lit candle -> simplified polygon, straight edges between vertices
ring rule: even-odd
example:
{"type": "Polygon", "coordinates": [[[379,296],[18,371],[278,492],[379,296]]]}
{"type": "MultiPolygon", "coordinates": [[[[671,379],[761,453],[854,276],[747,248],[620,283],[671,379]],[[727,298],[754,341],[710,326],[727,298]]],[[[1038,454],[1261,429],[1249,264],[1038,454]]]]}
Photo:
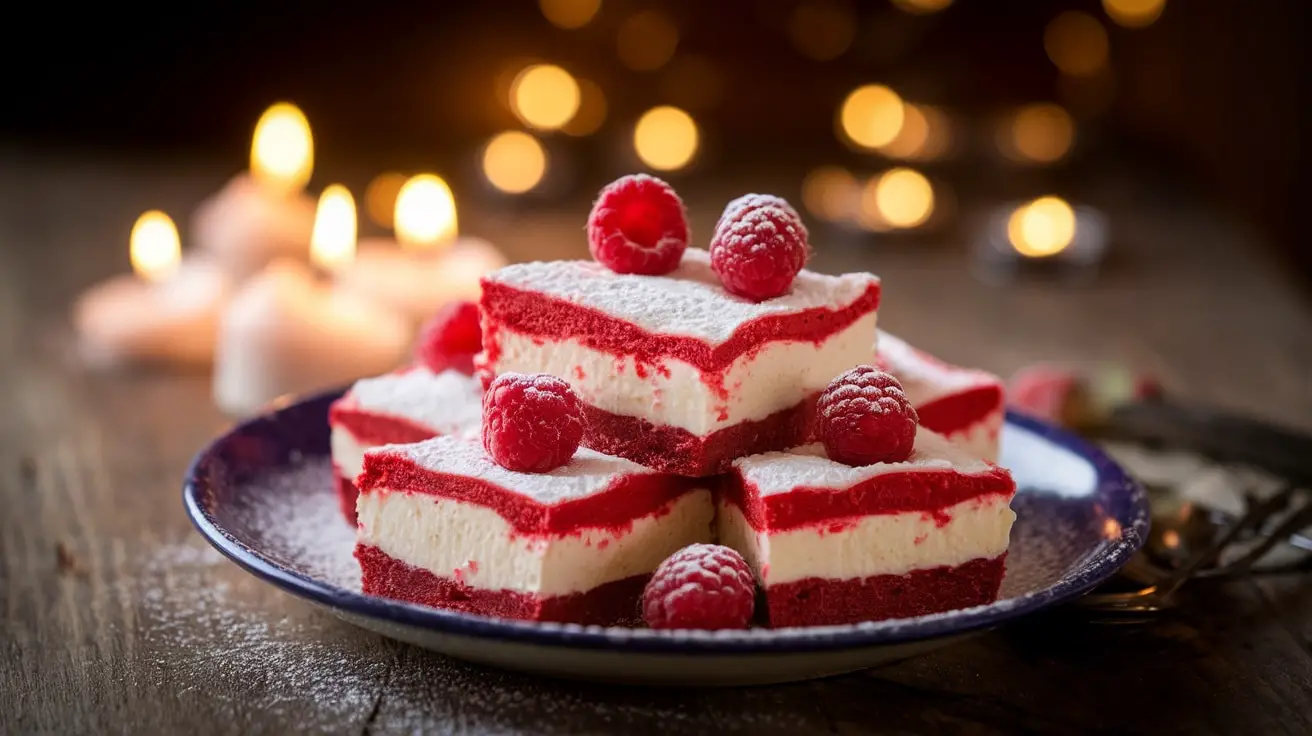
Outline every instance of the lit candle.
{"type": "Polygon", "coordinates": [[[134,274],[115,277],[91,289],[75,301],[72,317],[83,357],[92,364],[106,366],[136,363],[203,365],[213,357],[217,316],[230,291],[231,282],[226,273],[212,261],[201,258],[182,259],[178,230],[166,213],[150,210],[139,217],[130,234],[129,254],[134,274]]]}
{"type": "Polygon", "coordinates": [[[1110,241],[1106,217],[1096,209],[1086,206],[1073,207],[1061,197],[1045,196],[1028,202],[1010,205],[992,213],[982,238],[977,241],[974,248],[976,264],[983,269],[981,276],[992,279],[1010,277],[1023,267],[1053,267],[1083,275],[1091,274],[1104,257],[1110,241]]]}
{"type": "Polygon", "coordinates": [[[407,181],[396,198],[394,222],[396,241],[377,237],[361,243],[358,256],[350,266],[339,271],[337,278],[341,287],[404,312],[416,326],[421,324],[451,301],[477,299],[480,293],[479,279],[484,274],[505,265],[505,258],[493,245],[479,238],[457,237],[458,223],[454,197],[445,181],[433,174],[420,174],[407,181]]]}
{"type": "MultiPolygon", "coordinates": [[[[253,413],[279,397],[345,384],[357,378],[385,373],[406,360],[414,328],[406,315],[352,291],[342,289],[301,261],[283,258],[270,263],[235,295],[221,319],[214,375],[214,398],[222,410],[239,415],[253,413]]],[[[310,256],[315,267],[337,275],[350,268],[355,254],[357,221],[354,202],[345,187],[331,186],[322,193],[311,233],[310,256]]]]}
{"type": "Polygon", "coordinates": [[[250,170],[235,177],[221,191],[202,203],[193,216],[192,230],[197,246],[211,255],[238,279],[254,273],[274,259],[283,257],[304,259],[307,255],[315,213],[314,201],[303,191],[313,169],[313,141],[308,122],[300,110],[289,103],[277,103],[265,111],[256,126],[252,141],[250,170]]]}

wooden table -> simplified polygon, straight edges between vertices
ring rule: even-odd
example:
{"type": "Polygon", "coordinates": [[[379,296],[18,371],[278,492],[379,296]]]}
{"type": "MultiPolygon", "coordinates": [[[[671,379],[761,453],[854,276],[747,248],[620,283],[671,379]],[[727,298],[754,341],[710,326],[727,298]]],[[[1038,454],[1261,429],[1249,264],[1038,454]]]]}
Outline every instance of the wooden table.
{"type": "MultiPolygon", "coordinates": [[[[74,356],[65,309],[77,290],[126,266],[125,237],[137,213],[158,206],[180,215],[221,182],[213,169],[32,158],[9,153],[0,158],[0,583],[0,732],[86,733],[494,732],[975,732],[1312,733],[1312,585],[1297,577],[1194,588],[1183,611],[1142,626],[1097,626],[1066,612],[1036,617],[924,657],[874,671],[796,685],[715,691],[635,689],[551,681],[473,667],[367,633],[255,580],[209,550],[185,519],[179,497],[180,477],[193,451],[227,424],[209,400],[207,376],[148,372],[102,374],[85,372],[74,356]]],[[[880,322],[946,357],[1006,373],[1034,359],[1129,361],[1158,373],[1170,390],[1312,430],[1312,313],[1241,228],[1194,205],[1126,204],[1114,212],[1121,257],[1095,285],[1072,288],[1030,283],[1003,290],[979,285],[966,272],[961,248],[930,244],[822,246],[818,268],[873,268],[885,277],[887,302],[880,322]]],[[[518,259],[578,253],[583,204],[564,215],[462,213],[462,225],[501,243],[518,259]]],[[[695,230],[705,233],[716,212],[695,211],[695,230]]]]}

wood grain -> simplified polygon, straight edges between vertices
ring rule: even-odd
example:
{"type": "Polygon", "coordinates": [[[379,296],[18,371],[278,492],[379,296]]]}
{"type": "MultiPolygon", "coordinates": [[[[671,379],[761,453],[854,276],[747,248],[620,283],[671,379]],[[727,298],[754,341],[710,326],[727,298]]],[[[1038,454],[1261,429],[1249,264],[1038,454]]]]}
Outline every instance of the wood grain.
{"type": "MultiPolygon", "coordinates": [[[[870,672],[789,686],[711,691],[637,689],[551,681],[473,667],[366,633],[254,580],[208,549],[186,522],[179,500],[180,477],[192,453],[229,421],[211,406],[205,374],[88,373],[78,364],[65,313],[71,295],[95,280],[126,268],[125,236],[137,212],[157,206],[181,214],[222,179],[206,168],[60,161],[8,153],[0,155],[0,512],[0,733],[597,733],[863,733],[874,731],[933,733],[1312,733],[1312,596],[1305,576],[1197,587],[1179,612],[1139,626],[1089,624],[1068,611],[1036,617],[917,659],[870,672]]],[[[1114,212],[1122,257],[1098,282],[1078,288],[1027,282],[1004,290],[979,285],[967,272],[961,248],[948,243],[888,246],[820,233],[819,268],[872,268],[886,279],[884,324],[946,357],[1006,373],[1031,360],[1127,361],[1158,372],[1171,390],[1309,430],[1312,420],[1312,317],[1305,302],[1241,229],[1196,207],[1138,205],[1114,212]]],[[[578,254],[580,203],[559,214],[461,212],[470,230],[502,243],[516,259],[578,254]]],[[[716,213],[695,210],[694,230],[704,232],[716,213]]]]}

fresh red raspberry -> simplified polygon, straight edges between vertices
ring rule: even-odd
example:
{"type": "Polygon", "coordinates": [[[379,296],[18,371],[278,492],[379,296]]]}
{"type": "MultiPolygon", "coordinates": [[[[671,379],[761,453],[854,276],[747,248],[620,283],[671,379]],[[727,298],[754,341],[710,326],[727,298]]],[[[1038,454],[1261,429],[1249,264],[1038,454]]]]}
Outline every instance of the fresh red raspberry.
{"type": "Polygon", "coordinates": [[[504,373],[493,379],[483,398],[482,440],[485,449],[495,462],[508,469],[523,472],[544,473],[567,464],[579,447],[583,432],[583,408],[580,400],[564,380],[547,374],[504,373]]]}
{"type": "Polygon", "coordinates": [[[710,245],[711,265],[728,291],[739,296],[759,301],[779,296],[788,292],[794,279],[807,260],[808,250],[805,232],[793,215],[775,206],[760,206],[726,222],[715,234],[710,245]]]}
{"type": "Polygon", "coordinates": [[[669,273],[678,267],[689,240],[689,231],[683,204],[673,189],[662,180],[645,174],[636,174],[620,178],[603,188],[593,206],[587,225],[590,252],[595,259],[617,273],[657,275],[669,273]]]}
{"type": "Polygon", "coordinates": [[[747,627],[752,617],[755,599],[755,582],[751,570],[741,555],[730,547],[708,544],[693,544],[676,552],[660,564],[645,588],[643,596],[643,614],[648,625],[655,629],[739,629],[747,627]]]}
{"type": "Polygon", "coordinates": [[[861,365],[851,369],[832,381],[817,401],[817,431],[830,459],[854,466],[868,465],[882,462],[901,462],[910,457],[914,446],[918,417],[898,380],[890,374],[868,365],[861,365]]]}
{"type": "Polygon", "coordinates": [[[791,217],[802,234],[804,238],[809,236],[800,216],[792,206],[784,199],[775,195],[751,193],[741,196],[729,202],[726,206],[713,232],[719,232],[727,222],[738,219],[748,212],[765,207],[775,207],[783,211],[791,217]]]}
{"type": "Polygon", "coordinates": [[[429,320],[422,329],[416,347],[416,358],[434,372],[452,369],[469,375],[473,375],[473,360],[475,355],[481,351],[481,333],[479,308],[474,302],[458,301],[447,305],[429,320]]]}

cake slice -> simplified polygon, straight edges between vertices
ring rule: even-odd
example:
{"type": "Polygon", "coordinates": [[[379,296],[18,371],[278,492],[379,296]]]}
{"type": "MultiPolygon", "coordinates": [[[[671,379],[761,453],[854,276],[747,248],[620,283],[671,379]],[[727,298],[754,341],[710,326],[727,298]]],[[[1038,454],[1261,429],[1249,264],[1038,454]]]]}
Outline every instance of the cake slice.
{"type": "Polygon", "coordinates": [[[915,616],[993,602],[1002,580],[1010,529],[1015,516],[1008,506],[1016,489],[1008,471],[974,457],[929,430],[919,428],[911,457],[905,462],[852,467],[828,459],[821,444],[739,459],[725,478],[717,508],[720,542],[739,550],[750,563],[764,592],[770,624],[775,627],[835,624],[915,616]]]}
{"type": "Polygon", "coordinates": [[[453,370],[447,370],[435,373],[420,365],[382,376],[360,380],[331,406],[329,413],[331,453],[337,492],[343,514],[353,525],[356,521],[356,478],[362,470],[365,450],[376,446],[416,442],[442,435],[477,432],[481,416],[481,385],[477,379],[453,370]]]}
{"type": "Polygon", "coordinates": [[[676,271],[659,277],[616,273],[592,261],[539,262],[509,266],[484,277],[481,305],[483,312],[483,369],[493,376],[504,372],[547,373],[567,379],[584,404],[588,427],[583,445],[670,473],[699,477],[724,471],[735,457],[796,446],[808,440],[814,398],[838,373],[869,360],[880,293],[880,281],[870,274],[824,275],[802,270],[786,295],[756,303],[728,293],[712,270],[705,250],[688,249],[676,271]]]}
{"type": "Polygon", "coordinates": [[[493,462],[476,440],[445,435],[416,444],[383,447],[367,451],[359,484],[357,557],[362,567],[364,592],[446,609],[506,618],[602,625],[633,622],[644,584],[661,561],[682,547],[711,538],[714,508],[710,493],[700,481],[657,473],[628,461],[580,448],[569,463],[545,474],[510,471],[493,462]]]}
{"type": "Polygon", "coordinates": [[[1005,417],[1005,398],[1001,378],[984,371],[954,366],[941,361],[886,332],[879,330],[876,348],[878,365],[899,380],[918,415],[920,424],[942,435],[977,456],[995,462],[998,456],[1000,431],[1005,417]]]}

